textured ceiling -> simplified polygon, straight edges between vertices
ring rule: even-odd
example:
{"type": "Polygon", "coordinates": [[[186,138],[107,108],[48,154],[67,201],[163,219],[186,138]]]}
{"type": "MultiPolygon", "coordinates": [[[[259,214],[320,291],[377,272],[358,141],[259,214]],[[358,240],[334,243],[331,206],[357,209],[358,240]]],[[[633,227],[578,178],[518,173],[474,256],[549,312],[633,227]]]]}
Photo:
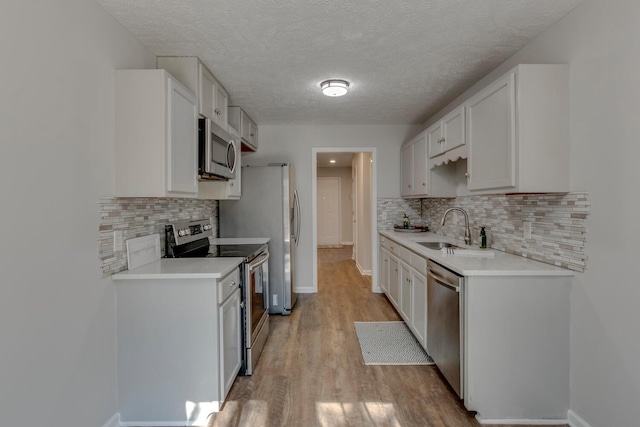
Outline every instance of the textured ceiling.
{"type": "Polygon", "coordinates": [[[242,106],[258,124],[283,124],[304,123],[327,124],[420,124],[577,5],[581,0],[234,0],[96,0],[156,55],[199,56],[229,92],[233,104],[242,106]],[[319,90],[320,82],[330,78],[341,78],[351,82],[351,89],[346,96],[339,98],[324,97],[319,90]]]}

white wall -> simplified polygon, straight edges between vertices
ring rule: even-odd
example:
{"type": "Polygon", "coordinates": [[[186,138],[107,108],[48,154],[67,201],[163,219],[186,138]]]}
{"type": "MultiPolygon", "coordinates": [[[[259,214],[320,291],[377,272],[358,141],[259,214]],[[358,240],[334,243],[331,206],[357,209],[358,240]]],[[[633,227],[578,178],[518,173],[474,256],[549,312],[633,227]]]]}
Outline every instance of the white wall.
{"type": "Polygon", "coordinates": [[[372,255],[376,248],[372,248],[371,222],[372,172],[371,153],[357,153],[354,157],[353,162],[356,173],[356,206],[357,218],[356,225],[357,229],[355,247],[355,261],[361,273],[368,274],[372,274],[372,255]]]}
{"type": "Polygon", "coordinates": [[[315,126],[311,125],[288,126],[284,125],[260,125],[259,130],[260,144],[258,152],[243,155],[243,165],[252,165],[265,164],[271,162],[289,162],[295,165],[296,187],[299,191],[302,211],[301,238],[297,252],[296,287],[307,289],[313,287],[312,200],[312,147],[375,147],[378,163],[377,187],[378,197],[399,197],[399,168],[400,164],[399,151],[400,144],[419,132],[419,126],[396,125],[315,126]]]}
{"type": "Polygon", "coordinates": [[[636,0],[585,0],[582,4],[487,77],[485,81],[492,80],[518,63],[570,63],[570,82],[571,178],[573,191],[588,191],[591,202],[591,214],[587,220],[587,271],[575,277],[572,296],[571,367],[571,410],[593,427],[638,425],[637,404],[640,400],[640,337],[638,333],[640,298],[640,286],[634,266],[639,254],[637,238],[640,234],[638,176],[640,121],[640,3],[636,0]]]}
{"type": "Polygon", "coordinates": [[[341,234],[340,239],[342,244],[349,243],[353,243],[352,200],[352,171],[351,167],[318,167],[317,172],[317,177],[336,177],[340,178],[341,188],[341,216],[340,220],[341,230],[341,234]]]}
{"type": "Polygon", "coordinates": [[[3,227],[0,261],[2,276],[0,288],[0,425],[102,426],[117,410],[114,288],[110,279],[101,280],[97,249],[98,227],[98,197],[113,194],[114,131],[113,68],[154,68],[154,56],[99,7],[94,1],[78,0],[39,1],[31,0],[10,0],[4,3],[0,17],[0,44],[3,57],[2,78],[0,82],[0,192],[1,196],[0,221],[3,227]]]}

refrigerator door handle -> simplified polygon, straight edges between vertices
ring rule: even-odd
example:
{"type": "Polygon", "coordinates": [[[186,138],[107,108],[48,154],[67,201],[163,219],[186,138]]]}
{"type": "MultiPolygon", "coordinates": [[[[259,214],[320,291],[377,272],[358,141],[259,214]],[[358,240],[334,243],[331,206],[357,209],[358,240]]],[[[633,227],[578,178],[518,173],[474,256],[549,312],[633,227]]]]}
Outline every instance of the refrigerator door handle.
{"type": "Polygon", "coordinates": [[[294,211],[295,219],[295,224],[296,228],[294,240],[295,240],[295,246],[297,247],[299,242],[300,232],[300,220],[301,222],[300,214],[301,216],[299,197],[296,189],[294,192],[294,203],[295,213],[294,211]]]}

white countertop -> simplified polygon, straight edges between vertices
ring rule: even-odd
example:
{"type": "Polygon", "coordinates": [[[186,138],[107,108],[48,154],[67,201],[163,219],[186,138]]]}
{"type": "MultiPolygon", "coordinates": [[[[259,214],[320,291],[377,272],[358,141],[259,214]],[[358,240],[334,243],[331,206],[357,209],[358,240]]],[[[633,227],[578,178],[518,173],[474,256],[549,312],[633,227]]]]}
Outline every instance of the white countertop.
{"type": "Polygon", "coordinates": [[[405,233],[388,230],[379,230],[380,234],[404,246],[417,254],[436,262],[463,276],[573,276],[574,272],[570,270],[493,249],[486,249],[495,253],[495,258],[470,257],[459,255],[445,255],[440,250],[430,249],[420,245],[415,242],[441,241],[448,242],[467,249],[480,249],[477,247],[467,246],[456,240],[429,232],[421,233],[405,233]]]}
{"type": "Polygon", "coordinates": [[[265,244],[270,241],[270,237],[257,237],[255,238],[216,238],[210,239],[211,244],[265,244]]]}
{"type": "Polygon", "coordinates": [[[244,259],[240,257],[224,257],[220,258],[164,258],[131,270],[124,271],[112,276],[112,280],[162,279],[217,279],[225,276],[236,268],[244,259]]]}

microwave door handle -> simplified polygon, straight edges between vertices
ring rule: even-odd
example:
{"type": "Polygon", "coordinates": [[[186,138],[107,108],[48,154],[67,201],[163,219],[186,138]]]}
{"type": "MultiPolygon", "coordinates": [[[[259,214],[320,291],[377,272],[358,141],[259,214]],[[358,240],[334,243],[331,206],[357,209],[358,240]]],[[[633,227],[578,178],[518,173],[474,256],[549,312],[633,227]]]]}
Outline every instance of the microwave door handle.
{"type": "Polygon", "coordinates": [[[213,161],[212,154],[212,148],[211,146],[212,142],[211,137],[212,139],[211,128],[211,123],[210,119],[205,119],[205,134],[204,138],[205,150],[205,170],[210,172],[211,165],[213,161]]]}

